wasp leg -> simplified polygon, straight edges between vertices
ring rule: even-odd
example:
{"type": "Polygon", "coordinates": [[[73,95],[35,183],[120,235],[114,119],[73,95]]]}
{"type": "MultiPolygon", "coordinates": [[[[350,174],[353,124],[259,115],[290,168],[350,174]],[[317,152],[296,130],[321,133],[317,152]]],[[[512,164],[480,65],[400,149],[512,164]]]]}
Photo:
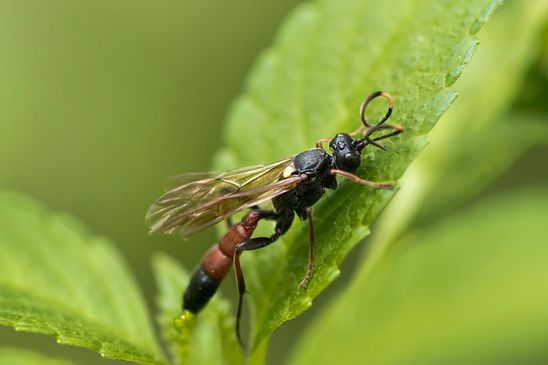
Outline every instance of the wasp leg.
{"type": "Polygon", "coordinates": [[[394,187],[392,183],[386,182],[375,182],[363,179],[351,173],[342,170],[336,169],[331,169],[330,172],[331,175],[340,175],[355,183],[375,188],[386,189],[393,189],[394,187]]]}
{"type": "MultiPolygon", "coordinates": [[[[262,219],[273,220],[277,220],[278,216],[278,214],[272,210],[264,210],[259,208],[259,206],[255,205],[251,207],[250,206],[250,211],[260,212],[259,220],[262,219]]],[[[232,215],[224,219],[227,225],[227,228],[230,229],[233,225],[232,215]]]]}
{"type": "Polygon", "coordinates": [[[251,209],[255,212],[257,212],[260,214],[260,218],[259,219],[273,220],[277,221],[279,219],[280,215],[276,212],[273,210],[264,210],[257,208],[255,208],[251,209]]]}
{"type": "Polygon", "coordinates": [[[314,269],[314,251],[315,243],[314,228],[312,216],[312,211],[310,207],[306,208],[307,219],[309,222],[309,249],[308,262],[306,274],[299,286],[304,289],[308,284],[312,277],[314,269]]]}
{"type": "MultiPolygon", "coordinates": [[[[275,211],[271,210],[265,210],[261,209],[257,206],[252,206],[250,210],[251,211],[259,213],[258,221],[259,220],[263,219],[270,220],[277,220],[279,216],[275,211]]],[[[225,218],[225,220],[228,229],[232,228],[233,224],[232,216],[225,218]]]]}
{"type": "Polygon", "coordinates": [[[316,143],[316,147],[319,148],[323,148],[323,147],[322,143],[326,143],[331,141],[331,138],[321,138],[323,139],[319,139],[316,143]]]}
{"type": "Polygon", "coordinates": [[[243,350],[244,347],[245,349],[245,345],[242,338],[240,328],[240,320],[242,311],[243,303],[243,296],[246,290],[246,286],[245,281],[241,267],[239,258],[242,252],[236,252],[234,256],[234,264],[239,295],[236,318],[236,333],[238,341],[243,350]]]}
{"type": "Polygon", "coordinates": [[[236,275],[239,297],[236,318],[236,331],[238,340],[241,346],[244,347],[244,343],[241,335],[240,326],[241,315],[243,306],[243,297],[246,291],[246,286],[244,277],[240,262],[240,255],[245,251],[255,250],[269,245],[273,243],[290,228],[294,218],[294,214],[292,211],[283,215],[278,215],[277,213],[270,211],[263,211],[265,214],[264,219],[276,219],[276,225],[275,232],[269,237],[259,237],[250,239],[236,246],[234,256],[234,264],[236,275]]]}

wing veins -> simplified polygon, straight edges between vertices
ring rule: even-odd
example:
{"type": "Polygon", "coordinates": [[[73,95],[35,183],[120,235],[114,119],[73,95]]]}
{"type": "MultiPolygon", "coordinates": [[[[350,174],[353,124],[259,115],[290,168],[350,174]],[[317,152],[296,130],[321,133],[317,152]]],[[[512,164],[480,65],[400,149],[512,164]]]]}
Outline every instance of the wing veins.
{"type": "MultiPolygon", "coordinates": [[[[219,174],[214,177],[189,182],[168,191],[155,202],[150,208],[146,219],[150,226],[150,232],[162,231],[168,233],[180,232],[184,238],[202,230],[239,211],[248,207],[262,203],[289,190],[304,179],[300,176],[292,176],[286,179],[280,179],[287,165],[291,162],[293,158],[288,158],[268,165],[252,166],[219,174]],[[238,183],[238,178],[244,178],[243,183],[238,183]],[[246,191],[241,191],[253,183],[251,187],[246,191]],[[230,191],[229,187],[233,187],[234,191],[230,191]],[[213,199],[207,198],[213,195],[213,199]]],[[[193,175],[184,173],[181,177],[185,179],[193,175]]],[[[202,177],[206,174],[195,174],[202,177]]]]}

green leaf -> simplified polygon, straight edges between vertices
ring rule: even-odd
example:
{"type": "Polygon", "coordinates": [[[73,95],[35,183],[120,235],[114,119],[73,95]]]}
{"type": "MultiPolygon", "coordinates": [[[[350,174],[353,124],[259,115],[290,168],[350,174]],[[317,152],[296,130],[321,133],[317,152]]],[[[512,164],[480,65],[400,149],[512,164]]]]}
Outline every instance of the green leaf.
{"type": "Polygon", "coordinates": [[[33,332],[56,336],[58,343],[91,348],[107,358],[128,360],[148,364],[163,363],[161,353],[156,343],[143,299],[134,280],[119,254],[108,240],[90,235],[77,221],[65,215],[51,212],[30,199],[14,193],[0,192],[0,324],[13,327],[19,331],[33,332]]]}
{"type": "Polygon", "coordinates": [[[548,356],[546,341],[548,334],[548,292],[545,287],[548,280],[548,226],[545,221],[548,208],[548,190],[541,190],[510,194],[506,193],[447,219],[435,226],[407,236],[393,248],[374,269],[366,284],[361,280],[355,281],[351,287],[300,339],[290,364],[432,364],[491,364],[546,363],[548,356]]]}
{"type": "Polygon", "coordinates": [[[244,363],[234,331],[235,325],[231,316],[232,312],[227,301],[220,299],[217,294],[198,316],[186,315],[181,318],[181,298],[189,279],[189,273],[166,254],[157,254],[153,259],[153,267],[159,292],[158,305],[160,311],[158,319],[164,339],[169,345],[173,363],[183,365],[208,365],[212,364],[225,365],[238,365],[244,363]]]}
{"type": "Polygon", "coordinates": [[[541,116],[532,116],[508,111],[512,101],[523,93],[522,85],[528,70],[542,49],[541,32],[548,14],[548,2],[541,0],[507,2],[480,33],[482,44],[463,76],[454,86],[460,96],[451,109],[445,114],[431,134],[431,143],[412,165],[401,181],[402,189],[383,215],[376,231],[376,239],[371,250],[379,251],[410,224],[414,220],[425,220],[441,216],[444,211],[473,196],[504,171],[525,151],[533,145],[547,141],[545,119],[541,116]]]}
{"type": "MultiPolygon", "coordinates": [[[[548,119],[545,115],[508,112],[488,122],[491,126],[478,133],[463,137],[460,132],[456,139],[466,138],[467,148],[449,149],[455,152],[452,156],[440,153],[439,158],[445,160],[446,164],[434,170],[435,183],[426,187],[429,191],[426,195],[421,196],[422,202],[420,209],[415,212],[415,221],[424,221],[442,216],[444,212],[449,211],[461,202],[470,199],[479,193],[491,182],[509,168],[525,152],[533,146],[548,143],[548,119]],[[477,158],[479,154],[489,158],[477,158]],[[438,175],[443,172],[443,176],[438,175]]],[[[422,173],[419,178],[433,173],[429,170],[418,168],[422,173]]],[[[421,155],[417,160],[418,165],[424,161],[421,155]]],[[[412,186],[420,185],[421,181],[413,181],[412,186]]],[[[418,202],[416,189],[414,204],[418,202]]],[[[432,154],[425,151],[425,155],[432,157],[432,154]]],[[[387,213],[398,207],[388,208],[387,213]]],[[[415,171],[411,171],[411,176],[416,176],[415,171]]],[[[432,181],[427,178],[427,184],[432,181]]],[[[403,179],[402,184],[407,180],[403,179]]]]}
{"type": "Polygon", "coordinates": [[[31,351],[15,348],[0,348],[0,361],[2,364],[17,365],[74,365],[74,363],[65,360],[47,357],[38,353],[31,351]]]}
{"type": "Polygon", "coordinates": [[[518,99],[515,104],[515,108],[522,111],[541,113],[548,114],[548,105],[545,101],[545,94],[548,89],[548,67],[545,66],[548,64],[548,22],[545,22],[543,31],[542,32],[542,50],[540,55],[533,66],[529,71],[522,90],[518,99]]]}
{"type": "MultiPolygon", "coordinates": [[[[426,134],[454,100],[456,94],[448,88],[460,74],[477,46],[476,33],[499,2],[491,0],[471,0],[459,1],[419,0],[366,1],[358,0],[331,1],[325,0],[303,4],[294,11],[282,28],[273,47],[263,54],[246,84],[245,91],[232,108],[225,135],[225,147],[217,158],[217,169],[226,169],[258,163],[266,163],[292,155],[313,146],[316,139],[333,136],[340,131],[351,132],[359,126],[357,111],[361,100],[371,92],[380,89],[390,92],[396,101],[392,122],[403,124],[406,129],[402,135],[387,142],[388,152],[370,150],[364,153],[362,167],[357,173],[364,178],[377,181],[398,179],[426,143],[426,134]]],[[[306,272],[308,227],[297,223],[282,241],[260,251],[243,255],[243,267],[249,284],[250,300],[253,304],[253,348],[283,322],[294,317],[310,306],[313,300],[339,273],[338,266],[355,244],[367,235],[370,225],[392,196],[394,192],[373,190],[342,182],[339,189],[314,207],[314,218],[317,229],[316,271],[306,291],[297,287],[306,272]]],[[[371,118],[379,118],[386,106],[379,102],[372,106],[371,118]]]]}

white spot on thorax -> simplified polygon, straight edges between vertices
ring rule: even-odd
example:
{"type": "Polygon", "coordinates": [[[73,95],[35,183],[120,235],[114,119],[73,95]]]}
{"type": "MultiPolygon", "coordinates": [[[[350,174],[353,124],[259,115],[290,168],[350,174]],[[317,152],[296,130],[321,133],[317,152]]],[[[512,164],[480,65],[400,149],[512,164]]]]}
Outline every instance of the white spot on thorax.
{"type": "Polygon", "coordinates": [[[287,178],[290,177],[295,170],[295,167],[293,163],[291,163],[284,169],[283,174],[282,173],[283,178],[287,178]]]}

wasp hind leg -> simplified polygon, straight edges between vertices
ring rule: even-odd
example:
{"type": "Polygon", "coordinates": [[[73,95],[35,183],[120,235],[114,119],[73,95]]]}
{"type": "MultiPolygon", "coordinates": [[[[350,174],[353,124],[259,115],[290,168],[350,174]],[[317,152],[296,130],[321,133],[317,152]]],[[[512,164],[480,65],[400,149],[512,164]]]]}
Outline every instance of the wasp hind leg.
{"type": "Polygon", "coordinates": [[[314,253],[315,241],[313,220],[312,215],[312,211],[310,207],[307,207],[306,210],[307,219],[309,222],[309,249],[307,270],[305,276],[298,286],[301,288],[306,288],[312,277],[314,269],[314,253]]]}
{"type": "MultiPolygon", "coordinates": [[[[239,297],[236,318],[236,331],[238,340],[241,346],[245,348],[241,333],[240,326],[243,303],[243,297],[246,291],[246,286],[244,277],[240,262],[240,255],[245,251],[250,251],[265,247],[277,241],[280,236],[287,232],[293,222],[294,216],[294,212],[281,215],[275,215],[276,219],[276,225],[275,232],[269,237],[259,237],[250,239],[236,246],[234,256],[234,264],[236,275],[239,297]]],[[[275,216],[265,216],[264,219],[271,219],[275,216]]]]}

